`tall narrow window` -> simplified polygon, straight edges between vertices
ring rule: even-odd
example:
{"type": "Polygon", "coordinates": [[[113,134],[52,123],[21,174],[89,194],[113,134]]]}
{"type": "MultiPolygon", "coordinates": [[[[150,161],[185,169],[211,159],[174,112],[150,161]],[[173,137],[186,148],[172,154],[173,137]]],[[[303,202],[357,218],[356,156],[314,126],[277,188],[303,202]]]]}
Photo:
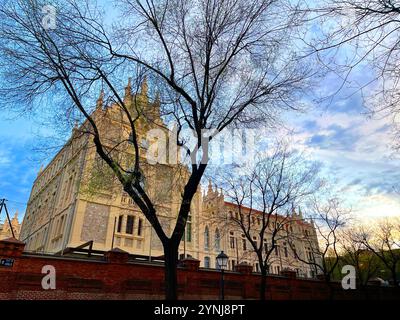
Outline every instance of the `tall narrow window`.
{"type": "Polygon", "coordinates": [[[220,233],[218,227],[215,231],[215,249],[216,251],[220,251],[220,233]]]}
{"type": "Polygon", "coordinates": [[[190,213],[189,213],[187,221],[186,230],[186,240],[187,242],[191,242],[192,234],[192,222],[190,213]]]}
{"type": "Polygon", "coordinates": [[[253,242],[254,242],[256,247],[258,247],[257,237],[255,235],[253,238],[253,242]]]}
{"type": "Polygon", "coordinates": [[[242,244],[242,250],[246,251],[247,249],[247,245],[246,241],[247,242],[245,237],[246,236],[242,235],[242,240],[241,238],[242,244]]]}
{"type": "Polygon", "coordinates": [[[123,215],[121,215],[118,217],[117,232],[120,233],[121,233],[122,229],[123,217],[123,215]]]}
{"type": "Polygon", "coordinates": [[[235,249],[235,239],[234,234],[231,230],[230,235],[230,247],[231,249],[235,249]]]}
{"type": "Polygon", "coordinates": [[[204,236],[204,249],[207,250],[209,249],[209,231],[208,226],[205,227],[204,236]]]}
{"type": "Polygon", "coordinates": [[[64,217],[65,219],[64,214],[62,217],[61,215],[59,226],[59,228],[57,232],[57,236],[61,235],[62,233],[63,228],[64,224],[64,217]]]}
{"type": "Polygon", "coordinates": [[[268,254],[268,249],[269,251],[267,240],[268,239],[264,239],[264,250],[265,254],[268,254]]]}
{"type": "Polygon", "coordinates": [[[286,242],[283,243],[284,247],[284,256],[287,257],[288,257],[288,249],[286,243],[286,242]]]}
{"type": "Polygon", "coordinates": [[[139,218],[138,223],[137,235],[140,236],[142,236],[143,226],[143,220],[139,218]]]}
{"type": "Polygon", "coordinates": [[[133,234],[134,222],[134,216],[128,215],[127,218],[126,226],[125,230],[127,234],[133,234]]]}
{"type": "Polygon", "coordinates": [[[204,260],[204,267],[206,268],[210,268],[210,257],[205,257],[204,260]]]}

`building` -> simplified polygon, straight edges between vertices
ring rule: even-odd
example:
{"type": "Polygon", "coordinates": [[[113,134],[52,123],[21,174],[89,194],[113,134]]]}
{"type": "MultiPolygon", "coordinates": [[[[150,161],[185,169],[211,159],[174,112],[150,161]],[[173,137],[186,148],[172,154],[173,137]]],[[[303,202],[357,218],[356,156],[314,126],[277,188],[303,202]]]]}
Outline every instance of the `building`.
{"type": "MultiPolygon", "coordinates": [[[[3,224],[0,223],[0,240],[5,239],[12,237],[12,232],[8,221],[6,217],[3,224]]],[[[21,225],[18,219],[18,211],[16,211],[14,216],[11,221],[11,223],[15,237],[16,238],[18,239],[20,233],[21,225]]]]}
{"type": "MultiPolygon", "coordinates": [[[[149,258],[162,256],[163,252],[161,243],[140,210],[113,177],[108,168],[96,153],[93,142],[88,134],[82,134],[85,123],[80,127],[75,127],[69,140],[46,167],[40,171],[32,189],[21,231],[20,240],[26,243],[25,249],[29,251],[49,253],[62,253],[67,248],[75,248],[91,241],[95,250],[104,251],[117,247],[133,254],[149,258]]],[[[200,187],[193,200],[184,238],[180,246],[180,255],[200,259],[202,267],[215,268],[215,258],[221,250],[225,250],[232,257],[230,268],[243,261],[254,265],[254,271],[259,270],[252,254],[231,245],[232,232],[236,240],[240,235],[234,226],[225,223],[223,219],[209,225],[214,212],[218,211],[220,217],[234,210],[234,206],[224,200],[223,192],[214,191],[210,186],[203,197],[200,187]],[[212,236],[218,240],[211,243],[212,236]]],[[[179,208],[181,191],[183,187],[180,182],[188,173],[187,169],[179,164],[158,164],[152,165],[143,160],[146,179],[145,184],[147,191],[156,204],[157,212],[162,225],[167,234],[172,231],[179,208]]],[[[125,102],[130,108],[131,113],[138,116],[137,133],[143,149],[147,148],[150,142],[145,140],[148,130],[159,127],[163,122],[160,116],[160,103],[157,98],[154,102],[149,101],[147,82],[143,83],[140,92],[136,95],[131,94],[131,85],[130,80],[125,90],[125,102]]],[[[115,104],[104,108],[103,93],[98,100],[92,116],[99,125],[100,134],[107,131],[105,144],[129,139],[129,123],[125,116],[115,104]]],[[[280,261],[272,264],[271,272],[278,273],[285,268],[299,269],[298,274],[312,275],[306,267],[278,256],[280,261]]],[[[133,153],[131,146],[121,144],[118,155],[124,157],[129,161],[133,153]]],[[[299,226],[306,228],[310,233],[315,234],[312,225],[304,222],[298,222],[299,226]]]]}
{"type": "MultiPolygon", "coordinates": [[[[157,257],[163,255],[162,245],[139,209],[122,189],[121,185],[115,180],[106,164],[98,156],[89,135],[80,133],[86,128],[84,123],[80,128],[75,127],[69,140],[46,167],[39,172],[32,189],[22,227],[20,239],[26,243],[26,249],[34,252],[58,253],[69,247],[76,247],[93,240],[93,249],[107,251],[114,246],[140,255],[157,257]]],[[[180,194],[179,178],[188,173],[181,165],[150,165],[143,159],[142,167],[147,178],[146,186],[150,195],[154,201],[162,225],[167,234],[172,231],[172,224],[177,214],[180,194]]],[[[159,128],[162,121],[159,114],[159,101],[149,102],[147,91],[147,84],[143,83],[140,93],[134,96],[131,92],[131,83],[126,87],[125,102],[130,106],[132,114],[140,112],[141,116],[137,124],[137,132],[142,149],[146,148],[145,134],[152,128],[159,128]]],[[[104,108],[102,93],[97,102],[97,106],[92,116],[96,121],[105,144],[129,139],[129,121],[115,104],[104,108]]],[[[188,241],[181,247],[188,255],[197,256],[197,234],[188,232],[188,241]]],[[[199,218],[200,206],[200,191],[192,203],[191,218],[194,226],[199,218]]],[[[126,144],[120,154],[129,161],[133,153],[132,146],[126,144]]]]}
{"type": "MultiPolygon", "coordinates": [[[[217,268],[216,257],[222,250],[229,256],[229,269],[234,270],[236,265],[244,263],[252,265],[254,272],[260,272],[260,266],[254,250],[238,224],[239,209],[236,204],[226,201],[222,190],[213,185],[210,180],[208,187],[202,199],[201,230],[199,231],[202,236],[202,242],[200,250],[200,259],[205,267],[217,268]]],[[[282,216],[276,216],[276,220],[272,219],[265,233],[263,248],[271,248],[273,225],[280,222],[281,227],[276,227],[279,231],[275,238],[276,246],[268,260],[270,274],[279,274],[285,270],[297,271],[297,276],[314,278],[319,272],[314,265],[301,262],[295,255],[301,256],[303,260],[314,261],[318,262],[318,257],[313,255],[317,252],[318,242],[316,231],[312,221],[308,222],[303,218],[300,208],[282,216]]],[[[241,206],[241,212],[246,214],[250,212],[250,230],[254,233],[253,240],[257,243],[259,239],[259,231],[262,225],[263,212],[256,210],[241,206]]]]}

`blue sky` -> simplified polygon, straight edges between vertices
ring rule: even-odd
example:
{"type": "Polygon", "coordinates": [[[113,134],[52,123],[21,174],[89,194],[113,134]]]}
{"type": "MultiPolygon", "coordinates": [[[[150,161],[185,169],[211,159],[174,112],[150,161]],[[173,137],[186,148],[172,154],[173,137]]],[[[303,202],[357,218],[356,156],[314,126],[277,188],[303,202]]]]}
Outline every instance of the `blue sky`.
{"type": "MultiPolygon", "coordinates": [[[[343,90],[335,98],[329,106],[312,105],[307,113],[286,115],[285,119],[286,129],[293,131],[293,139],[297,147],[304,149],[309,157],[321,163],[323,176],[333,182],[335,191],[339,193],[346,203],[360,219],[367,221],[374,218],[386,216],[400,216],[400,195],[396,194],[393,189],[400,180],[400,159],[392,148],[393,138],[390,118],[370,118],[366,113],[361,95],[347,90],[343,90]]],[[[0,198],[9,199],[8,206],[11,212],[19,210],[21,220],[29,196],[30,190],[42,163],[48,162],[49,158],[38,161],[34,149],[40,142],[38,133],[46,130],[37,120],[16,117],[2,110],[0,114],[0,198]]],[[[317,88],[321,92],[333,92],[338,86],[338,79],[328,78],[317,88]]],[[[353,75],[353,80],[368,78],[368,69],[363,69],[353,75]]]]}
{"type": "MultiPolygon", "coordinates": [[[[336,99],[328,108],[319,108],[315,106],[305,114],[289,114],[286,119],[286,126],[289,130],[293,130],[293,140],[297,147],[304,149],[310,158],[320,162],[323,168],[322,175],[330,180],[337,191],[356,215],[362,219],[367,219],[385,216],[400,216],[400,199],[393,189],[400,179],[400,161],[392,147],[393,137],[390,124],[390,118],[376,119],[368,117],[360,95],[355,95],[348,99],[336,99]]],[[[41,164],[35,156],[34,148],[38,146],[40,139],[40,132],[44,130],[41,125],[31,119],[20,118],[16,119],[9,114],[1,113],[0,121],[0,197],[10,199],[8,205],[11,211],[19,210],[22,214],[25,209],[25,204],[29,197],[30,190],[41,164]]],[[[43,158],[41,162],[45,163],[49,159],[43,158]]]]}
{"type": "Polygon", "coordinates": [[[327,108],[322,110],[317,107],[305,114],[288,117],[287,123],[288,129],[292,130],[296,146],[304,150],[309,157],[322,164],[322,176],[326,178],[332,183],[334,191],[345,201],[345,206],[352,209],[354,216],[359,220],[369,221],[375,218],[390,216],[400,216],[400,196],[394,190],[394,186],[398,187],[400,178],[400,163],[398,155],[393,148],[394,139],[390,118],[370,117],[363,105],[363,101],[360,94],[356,94],[349,99],[337,99],[327,108]]]}
{"type": "MultiPolygon", "coordinates": [[[[21,219],[26,206],[25,204],[28,200],[31,187],[41,165],[32,156],[33,149],[35,145],[35,141],[37,126],[32,120],[20,118],[15,120],[15,115],[11,115],[3,111],[0,116],[0,197],[8,199],[7,205],[10,211],[14,213],[16,209],[19,210],[21,219]]],[[[0,219],[5,219],[3,214],[0,219]]]]}

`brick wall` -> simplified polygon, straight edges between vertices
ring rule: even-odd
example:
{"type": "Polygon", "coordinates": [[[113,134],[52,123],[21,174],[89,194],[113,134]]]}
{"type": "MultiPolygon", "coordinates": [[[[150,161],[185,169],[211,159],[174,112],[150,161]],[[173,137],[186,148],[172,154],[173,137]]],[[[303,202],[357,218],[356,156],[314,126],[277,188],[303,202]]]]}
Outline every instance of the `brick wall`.
{"type": "MultiPolygon", "coordinates": [[[[162,299],[164,288],[164,274],[162,265],[137,262],[130,262],[128,254],[118,249],[108,252],[104,256],[91,259],[37,255],[23,253],[24,244],[16,240],[0,241],[0,259],[13,259],[13,267],[0,266],[0,299],[162,299]],[[44,275],[41,271],[44,265],[53,265],[56,270],[56,290],[42,290],[41,282],[44,275]]],[[[220,290],[220,271],[198,269],[198,260],[190,259],[185,261],[178,271],[179,293],[179,299],[218,299],[220,290]]],[[[312,280],[303,280],[290,277],[277,277],[269,276],[267,284],[267,299],[281,300],[286,299],[292,300],[315,299],[321,300],[329,298],[329,291],[324,281],[312,280]]],[[[239,272],[225,272],[225,291],[226,299],[258,299],[259,276],[242,270],[239,272]]],[[[399,299],[400,295],[395,288],[370,287],[368,291],[369,299],[399,299]]],[[[343,291],[339,285],[335,284],[335,299],[365,299],[365,293],[357,290],[343,291]]]]}

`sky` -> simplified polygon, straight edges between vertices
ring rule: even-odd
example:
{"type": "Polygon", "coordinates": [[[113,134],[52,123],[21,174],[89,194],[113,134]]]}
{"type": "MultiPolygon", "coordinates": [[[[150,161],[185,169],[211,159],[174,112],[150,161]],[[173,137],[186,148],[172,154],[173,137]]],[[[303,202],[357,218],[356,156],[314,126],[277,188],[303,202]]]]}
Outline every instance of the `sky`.
{"type": "MultiPolygon", "coordinates": [[[[306,155],[322,165],[322,176],[329,179],[340,196],[344,199],[346,206],[352,209],[353,213],[363,220],[386,216],[400,216],[400,196],[394,192],[394,188],[400,180],[400,159],[392,148],[393,136],[389,118],[371,118],[365,114],[366,110],[363,106],[363,101],[359,95],[355,95],[347,99],[338,99],[327,108],[320,109],[316,107],[302,114],[290,115],[285,120],[285,124],[288,129],[293,131],[293,144],[307,151],[306,155]]],[[[38,145],[38,132],[44,129],[34,119],[18,118],[3,112],[0,116],[0,198],[5,198],[9,200],[8,205],[10,211],[19,210],[21,219],[30,194],[30,190],[42,163],[48,162],[48,157],[38,161],[34,150],[38,145]]]]}
{"type": "Polygon", "coordinates": [[[351,209],[354,216],[359,220],[367,223],[372,219],[387,217],[400,216],[400,195],[396,193],[394,188],[398,186],[400,175],[400,162],[398,156],[393,148],[393,131],[388,118],[380,119],[371,119],[365,115],[362,98],[353,98],[339,104],[344,108],[331,107],[327,110],[320,112],[316,110],[307,114],[292,118],[287,124],[293,131],[294,143],[306,151],[310,158],[322,164],[321,176],[329,180],[333,187],[334,191],[344,201],[344,206],[351,209]]]}
{"type": "MultiPolygon", "coordinates": [[[[333,187],[356,217],[365,222],[382,217],[400,216],[400,195],[393,192],[400,180],[400,156],[392,149],[393,139],[391,120],[387,118],[369,117],[360,93],[350,94],[344,90],[338,94],[329,106],[320,107],[314,104],[307,112],[299,114],[291,114],[285,117],[285,127],[293,133],[293,142],[299,147],[307,151],[308,156],[322,165],[322,175],[332,182],[333,187]]],[[[33,183],[42,164],[46,163],[50,158],[38,160],[34,150],[38,145],[38,133],[46,130],[37,120],[20,117],[1,111],[0,116],[0,198],[8,199],[8,208],[12,215],[18,209],[20,219],[22,219],[33,183]]],[[[320,84],[320,91],[330,91],[337,85],[336,80],[328,79],[320,84]]],[[[364,77],[363,73],[354,76],[364,77]]],[[[3,214],[0,219],[5,219],[3,214]]]]}

